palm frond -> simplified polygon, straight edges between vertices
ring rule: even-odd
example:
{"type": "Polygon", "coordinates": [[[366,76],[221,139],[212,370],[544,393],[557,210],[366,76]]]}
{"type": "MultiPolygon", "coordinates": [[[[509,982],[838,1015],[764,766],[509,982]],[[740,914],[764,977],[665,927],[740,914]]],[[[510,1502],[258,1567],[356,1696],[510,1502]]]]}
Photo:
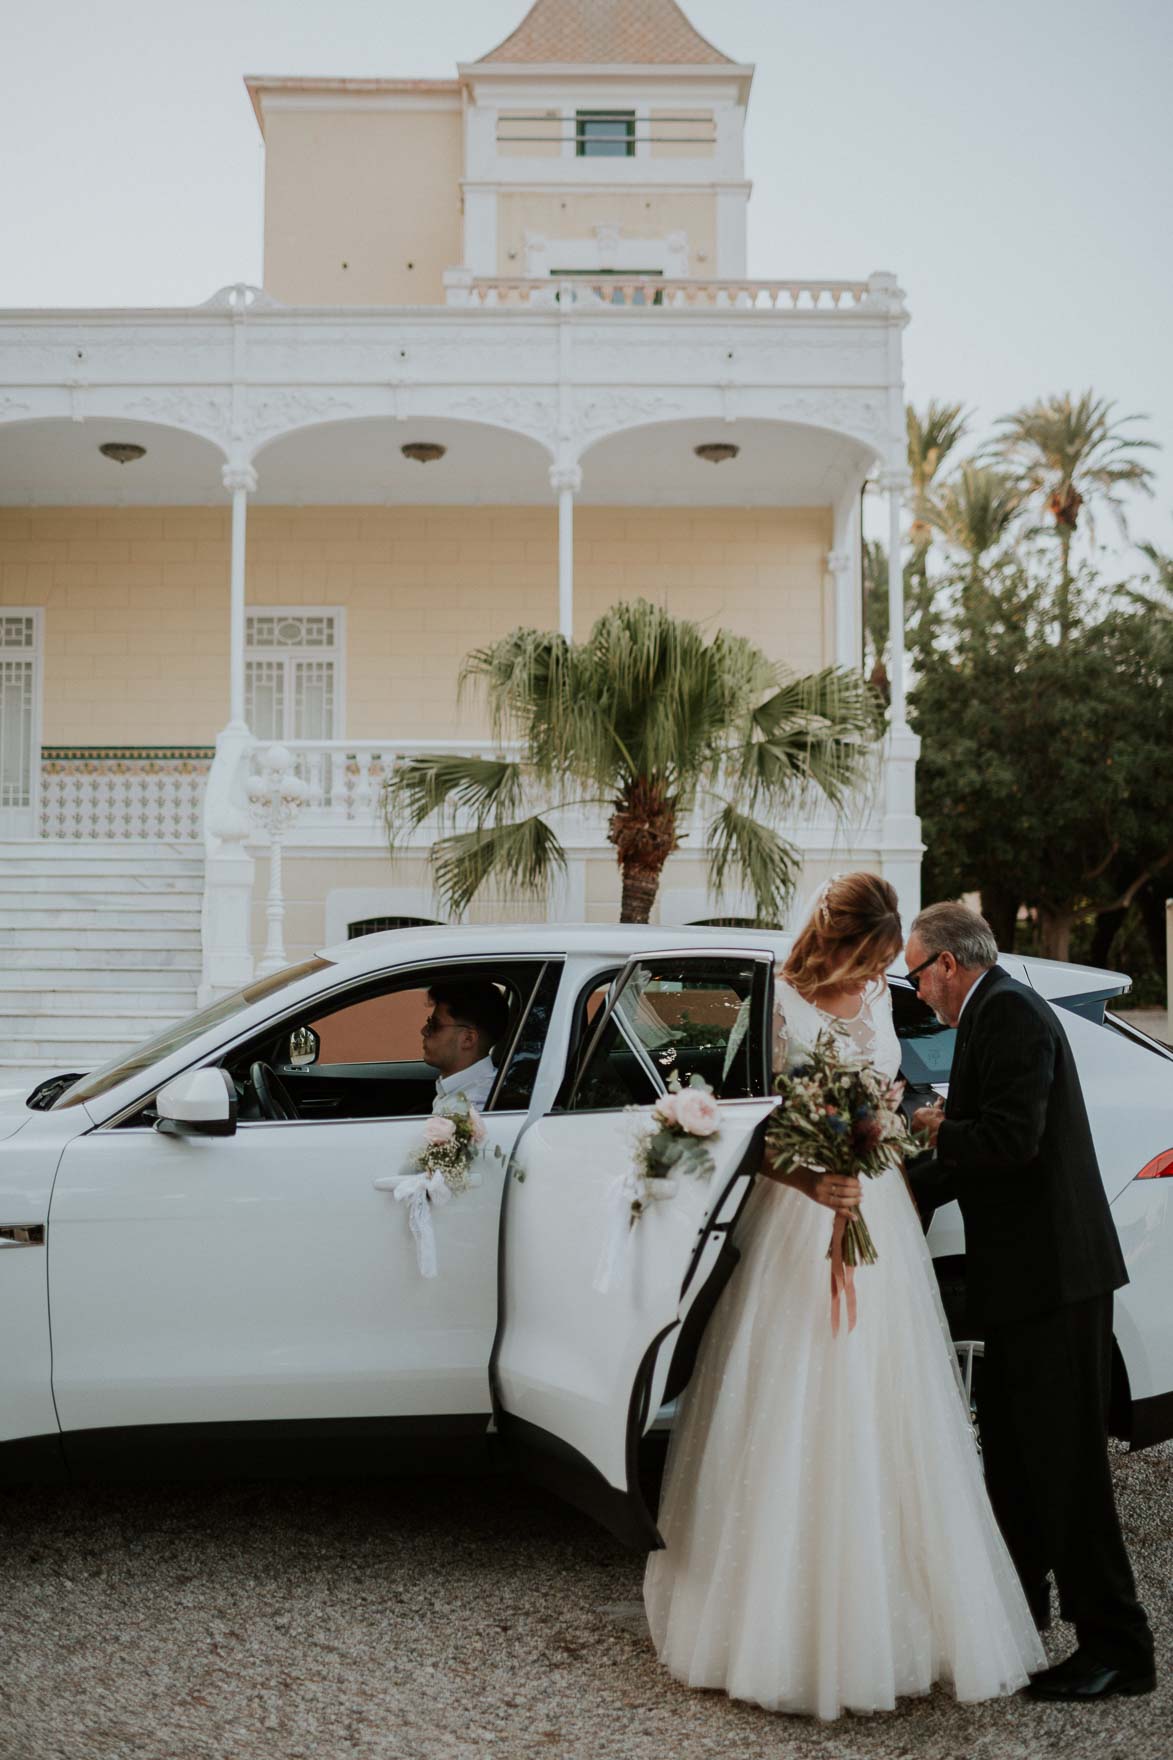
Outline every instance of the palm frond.
{"type": "Polygon", "coordinates": [[[877,734],[877,705],[875,695],[862,678],[853,671],[831,667],[812,675],[790,678],[753,713],[750,736],[730,757],[729,782],[735,799],[754,809],[765,803],[777,815],[811,788],[821,791],[835,808],[841,807],[850,791],[862,778],[867,764],[869,744],[877,734]]]}
{"type": "Polygon", "coordinates": [[[531,897],[544,895],[556,875],[566,870],[566,854],[558,838],[543,816],[536,814],[522,820],[488,825],[442,837],[433,845],[430,856],[434,886],[440,901],[453,916],[460,917],[490,877],[519,894],[531,897]]]}
{"type": "Polygon", "coordinates": [[[960,403],[943,403],[932,399],[921,416],[911,404],[905,408],[909,466],[912,476],[912,494],[915,512],[920,501],[938,475],[946,458],[957,446],[967,430],[969,417],[960,403]]]}
{"type": "Polygon", "coordinates": [[[1126,487],[1145,494],[1153,494],[1154,472],[1134,454],[1158,446],[1152,439],[1123,432],[1128,424],[1146,419],[1138,415],[1114,418],[1115,403],[1088,390],[1078,397],[1065,393],[1043,398],[999,419],[999,431],[989,450],[1016,472],[1025,492],[1063,503],[1073,493],[1089,506],[1089,526],[1097,499],[1112,509],[1124,530],[1124,512],[1117,490],[1126,487]]]}
{"type": "Polygon", "coordinates": [[[480,824],[491,816],[516,815],[524,800],[524,772],[522,764],[513,760],[438,754],[414,757],[397,764],[386,782],[383,799],[384,818],[392,846],[434,814],[448,820],[457,814],[469,814],[480,824]]]}
{"type": "Polygon", "coordinates": [[[1020,514],[1028,492],[1021,483],[1007,473],[988,466],[965,464],[955,477],[925,498],[923,516],[928,524],[941,533],[949,545],[964,552],[975,566],[979,565],[983,556],[1002,542],[1020,514]]]}
{"type": "Polygon", "coordinates": [[[754,896],[756,917],[763,923],[782,922],[802,864],[801,853],[771,827],[738,810],[732,802],[726,801],[708,826],[707,838],[710,848],[708,870],[710,892],[719,897],[731,878],[754,896]]]}

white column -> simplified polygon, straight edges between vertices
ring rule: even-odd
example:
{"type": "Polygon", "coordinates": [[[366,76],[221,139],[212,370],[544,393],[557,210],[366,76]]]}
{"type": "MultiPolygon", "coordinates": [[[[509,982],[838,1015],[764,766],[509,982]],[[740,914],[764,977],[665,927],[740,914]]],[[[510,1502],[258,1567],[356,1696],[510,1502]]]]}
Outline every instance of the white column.
{"type": "Polygon", "coordinates": [[[550,482],[559,499],[558,556],[558,582],[559,632],[570,642],[573,638],[573,506],[575,493],[582,488],[582,469],[576,465],[554,465],[550,471],[550,482]]]}
{"type": "Polygon", "coordinates": [[[834,634],[832,651],[835,665],[848,668],[859,665],[858,646],[855,633],[859,620],[858,611],[854,603],[852,553],[849,549],[833,549],[826,554],[826,566],[832,582],[833,624],[834,634]]]}
{"type": "Polygon", "coordinates": [[[245,577],[247,496],[257,488],[257,476],[252,467],[245,464],[226,464],[221,474],[224,487],[232,493],[231,565],[230,584],[230,704],[229,727],[238,731],[247,731],[245,711],[245,577]]]}
{"type": "Polygon", "coordinates": [[[905,684],[905,629],[903,539],[904,496],[910,481],[910,474],[906,468],[895,468],[880,473],[879,486],[888,495],[889,527],[887,552],[889,591],[889,672],[891,692],[890,726],[894,734],[908,733],[905,684]]]}

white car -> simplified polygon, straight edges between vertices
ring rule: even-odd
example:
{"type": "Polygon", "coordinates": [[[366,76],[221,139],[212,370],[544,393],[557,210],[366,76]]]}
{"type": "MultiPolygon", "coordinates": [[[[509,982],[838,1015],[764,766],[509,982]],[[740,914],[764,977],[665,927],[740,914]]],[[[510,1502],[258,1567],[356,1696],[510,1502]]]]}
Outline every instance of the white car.
{"type": "MultiPolygon", "coordinates": [[[[737,929],[541,926],[403,930],[356,939],[245,988],[96,1072],[0,1100],[0,1470],[8,1479],[229,1471],[386,1470],[508,1451],[634,1544],[656,1544],[655,1522],[640,1489],[641,1442],[687,1379],[704,1324],[739,1257],[730,1232],[750,1187],[771,1102],[769,1060],[773,975],[787,938],[737,929]],[[493,981],[509,1003],[509,1027],[497,1047],[481,1183],[433,1212],[439,1275],[421,1277],[406,1211],[391,1189],[422,1144],[435,1075],[418,1057],[431,984],[493,981]],[[673,1072],[704,1074],[721,1097],[712,1177],[679,1179],[674,1197],[648,1207],[605,1294],[596,1279],[639,1119],[673,1072]]],[[[1008,958],[1007,967],[1063,1005],[1132,1282],[1118,1297],[1115,1428],[1139,1447],[1173,1433],[1173,1177],[1173,1060],[1165,1050],[1103,1017],[1104,999],[1128,985],[1119,975],[1008,958]]],[[[891,981],[912,1095],[946,1082],[952,1039],[897,976],[891,981]]],[[[954,1206],[932,1225],[948,1303],[964,1275],[964,1240],[954,1206]]]]}

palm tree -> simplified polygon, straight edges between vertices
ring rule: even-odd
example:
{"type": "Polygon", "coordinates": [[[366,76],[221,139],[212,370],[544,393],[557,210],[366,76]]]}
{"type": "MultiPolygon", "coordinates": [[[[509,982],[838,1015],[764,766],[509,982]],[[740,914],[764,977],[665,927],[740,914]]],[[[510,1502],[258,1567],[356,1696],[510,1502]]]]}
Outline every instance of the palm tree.
{"type": "Polygon", "coordinates": [[[807,793],[821,793],[838,808],[864,772],[869,744],[879,731],[875,701],[858,674],[831,668],[805,678],[789,675],[747,639],[720,630],[709,642],[697,625],[642,600],[616,605],[597,621],[585,643],[572,644],[550,631],[521,628],[466,658],[460,680],[485,690],[494,739],[521,738],[520,758],[421,756],[398,765],[387,784],[384,810],[393,854],[402,849],[405,836],[437,812],[441,834],[431,848],[431,865],[437,892],[452,914],[460,916],[491,875],[528,894],[542,893],[566,860],[548,814],[564,808],[608,807],[608,839],[615,847],[622,876],[621,921],[647,922],[667,859],[679,845],[682,819],[699,805],[710,814],[706,838],[710,887],[719,894],[728,878],[750,889],[761,921],[780,921],[800,865],[800,854],[774,827],[807,793]]]}
{"type": "Polygon", "coordinates": [[[1026,492],[1013,478],[992,468],[971,464],[964,465],[956,476],[925,498],[924,515],[929,525],[940,533],[949,545],[963,552],[969,560],[971,585],[980,584],[983,558],[1001,543],[1020,512],[1026,492]]]}
{"type": "Polygon", "coordinates": [[[922,418],[911,404],[906,407],[906,424],[908,447],[908,463],[911,474],[910,496],[913,519],[910,534],[922,573],[924,566],[924,554],[931,539],[930,522],[925,518],[924,509],[931,487],[947,457],[965,435],[969,418],[960,403],[948,404],[930,400],[922,418]]]}
{"type": "Polygon", "coordinates": [[[1117,490],[1126,487],[1152,494],[1153,471],[1133,454],[1157,443],[1121,432],[1126,423],[1146,418],[1133,416],[1112,420],[1113,402],[1095,397],[1090,390],[1075,400],[1070,393],[1048,397],[999,419],[1003,432],[994,443],[994,451],[1014,469],[1025,494],[1042,496],[1058,536],[1061,555],[1061,575],[1058,608],[1060,644],[1065,645],[1071,628],[1071,587],[1070,550],[1082,507],[1087,506],[1089,529],[1094,536],[1093,509],[1097,500],[1112,509],[1125,532],[1123,509],[1117,490]]]}

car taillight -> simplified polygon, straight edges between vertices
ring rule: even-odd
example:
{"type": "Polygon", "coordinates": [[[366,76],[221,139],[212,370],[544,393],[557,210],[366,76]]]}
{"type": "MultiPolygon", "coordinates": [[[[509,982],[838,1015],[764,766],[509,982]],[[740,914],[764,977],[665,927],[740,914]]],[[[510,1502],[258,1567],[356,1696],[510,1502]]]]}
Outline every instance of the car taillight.
{"type": "Polygon", "coordinates": [[[1168,1177],[1173,1177],[1173,1148],[1162,1152],[1149,1161],[1135,1177],[1141,1179],[1168,1177]]]}

